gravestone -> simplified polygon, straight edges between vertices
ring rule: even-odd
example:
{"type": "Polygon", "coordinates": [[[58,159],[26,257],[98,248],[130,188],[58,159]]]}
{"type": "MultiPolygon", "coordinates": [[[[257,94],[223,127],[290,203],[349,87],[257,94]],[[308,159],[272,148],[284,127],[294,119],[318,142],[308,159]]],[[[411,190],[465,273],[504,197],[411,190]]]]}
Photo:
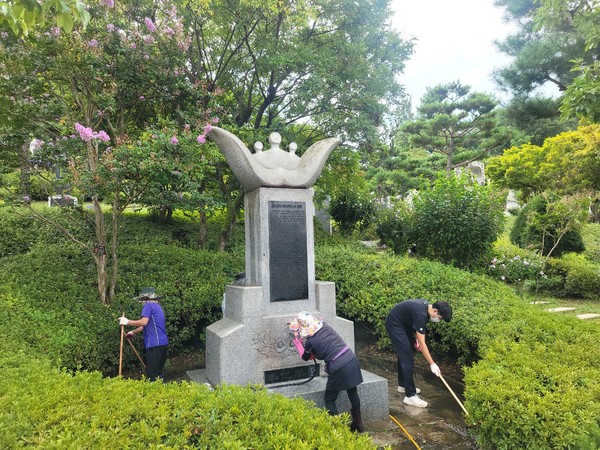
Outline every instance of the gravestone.
{"type": "MultiPolygon", "coordinates": [[[[340,335],[349,347],[354,350],[354,323],[336,315],[335,286],[333,282],[315,280],[312,186],[320,173],[330,153],[340,142],[336,139],[328,139],[317,142],[300,157],[295,154],[296,144],[290,144],[288,153],[280,148],[281,138],[276,132],[269,137],[270,149],[264,151],[261,143],[255,143],[253,154],[235,135],[214,126],[209,136],[218,146],[245,190],[245,278],[243,282],[227,285],[225,289],[223,318],[206,328],[206,369],[188,372],[188,376],[193,380],[212,384],[263,384],[272,391],[292,397],[299,396],[312,400],[320,407],[324,406],[323,397],[326,381],[321,360],[315,368],[313,361],[305,362],[300,359],[292,341],[287,324],[301,311],[308,311],[331,325],[340,335]],[[309,383],[297,384],[310,377],[313,369],[318,373],[309,383]]],[[[388,418],[388,399],[387,380],[363,370],[364,383],[359,386],[363,418],[368,421],[388,418]]],[[[347,395],[340,395],[338,401],[341,412],[349,410],[347,395]]]]}

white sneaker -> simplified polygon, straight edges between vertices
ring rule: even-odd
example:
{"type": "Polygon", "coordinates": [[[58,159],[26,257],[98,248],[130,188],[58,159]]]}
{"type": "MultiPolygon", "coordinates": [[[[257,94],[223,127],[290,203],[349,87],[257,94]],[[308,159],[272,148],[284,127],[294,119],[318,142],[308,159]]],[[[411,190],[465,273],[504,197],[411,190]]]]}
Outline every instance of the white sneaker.
{"type": "Polygon", "coordinates": [[[404,398],[403,403],[408,405],[422,408],[426,408],[428,405],[428,403],[419,398],[416,394],[413,396],[404,398]]]}
{"type": "MultiPolygon", "coordinates": [[[[405,393],[405,388],[401,386],[398,386],[397,391],[400,393],[405,393]]],[[[418,394],[422,391],[418,388],[416,388],[416,393],[418,394]]]]}

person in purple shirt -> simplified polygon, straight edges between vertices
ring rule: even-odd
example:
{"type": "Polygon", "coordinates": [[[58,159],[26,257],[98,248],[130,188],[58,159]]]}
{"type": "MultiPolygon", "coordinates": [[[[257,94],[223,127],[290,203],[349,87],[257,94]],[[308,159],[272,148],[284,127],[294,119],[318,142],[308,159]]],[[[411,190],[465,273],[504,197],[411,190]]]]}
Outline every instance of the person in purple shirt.
{"type": "Polygon", "coordinates": [[[326,323],[318,319],[308,312],[301,312],[288,325],[294,336],[294,344],[301,358],[305,361],[316,358],[325,361],[325,370],[328,375],[324,396],[325,406],[331,415],[338,415],[336,402],[339,392],[346,390],[351,406],[351,413],[352,421],[349,428],[353,431],[364,432],[360,408],[360,400],[357,388],[363,381],[362,373],[356,356],[334,329],[326,323]]]}
{"type": "Polygon", "coordinates": [[[166,325],[164,312],[159,303],[160,297],[155,294],[154,288],[143,288],[141,295],[136,299],[143,304],[140,319],[134,320],[130,320],[125,317],[119,319],[120,326],[134,326],[136,328],[128,332],[126,336],[129,340],[139,333],[143,331],[144,345],[146,352],[146,376],[150,381],[154,381],[158,379],[164,380],[164,367],[167,359],[168,337],[166,331],[166,325]]]}
{"type": "Polygon", "coordinates": [[[430,366],[431,371],[437,376],[441,376],[441,372],[438,366],[434,361],[425,342],[426,328],[428,321],[437,322],[441,321],[450,322],[452,315],[452,307],[445,301],[437,301],[430,305],[427,300],[419,299],[412,299],[400,302],[393,307],[386,318],[386,329],[398,359],[398,392],[406,394],[403,403],[408,405],[425,408],[429,404],[417,396],[420,390],[415,387],[414,378],[414,364],[413,341],[416,349],[421,352],[430,366]]]}

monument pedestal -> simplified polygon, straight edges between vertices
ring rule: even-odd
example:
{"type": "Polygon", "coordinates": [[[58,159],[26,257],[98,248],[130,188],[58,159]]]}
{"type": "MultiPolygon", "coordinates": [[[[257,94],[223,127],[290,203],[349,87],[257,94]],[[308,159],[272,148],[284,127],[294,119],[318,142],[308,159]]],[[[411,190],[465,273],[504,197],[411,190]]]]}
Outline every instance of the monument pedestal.
{"type": "MultiPolygon", "coordinates": [[[[367,422],[388,419],[389,415],[388,384],[387,379],[378,376],[362,369],[363,383],[357,387],[361,402],[361,414],[363,421],[367,422]]],[[[324,395],[327,377],[317,376],[314,379],[307,383],[299,385],[275,387],[271,388],[266,386],[269,391],[274,394],[280,394],[290,398],[301,397],[306,400],[314,402],[317,408],[325,408],[324,399],[324,395]]],[[[206,369],[199,369],[186,372],[188,379],[193,382],[211,384],[206,377],[206,369]]],[[[339,412],[350,412],[350,404],[346,393],[341,391],[336,403],[339,412]]]]}

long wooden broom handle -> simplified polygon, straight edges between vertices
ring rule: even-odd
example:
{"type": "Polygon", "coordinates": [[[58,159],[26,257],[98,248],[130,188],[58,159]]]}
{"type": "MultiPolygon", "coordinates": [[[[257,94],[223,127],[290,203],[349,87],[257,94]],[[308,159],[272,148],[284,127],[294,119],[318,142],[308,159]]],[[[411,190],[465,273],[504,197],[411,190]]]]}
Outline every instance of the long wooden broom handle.
{"type": "MultiPolygon", "coordinates": [[[[124,331],[124,327],[125,326],[121,325],[120,345],[119,362],[118,375],[121,376],[122,372],[122,367],[123,351],[124,331]]],[[[125,317],[123,312],[121,317],[125,317]]]]}
{"type": "Polygon", "coordinates": [[[146,368],[146,366],[143,360],[137,350],[129,338],[127,341],[131,347],[137,357],[144,369],[146,368]]]}
{"type": "Polygon", "coordinates": [[[446,387],[460,406],[464,412],[467,416],[469,415],[468,412],[462,403],[448,384],[441,374],[439,376],[442,380],[446,387]]]}

